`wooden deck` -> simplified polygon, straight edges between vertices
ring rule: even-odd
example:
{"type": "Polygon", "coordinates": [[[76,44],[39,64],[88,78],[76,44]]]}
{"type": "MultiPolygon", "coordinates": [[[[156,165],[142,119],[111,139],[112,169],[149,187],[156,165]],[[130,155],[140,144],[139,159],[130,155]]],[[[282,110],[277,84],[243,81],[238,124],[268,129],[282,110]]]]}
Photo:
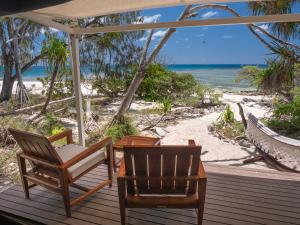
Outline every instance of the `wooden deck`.
{"type": "MultiPolygon", "coordinates": [[[[205,165],[208,176],[208,182],[204,220],[204,225],[223,224],[238,224],[245,225],[262,224],[277,225],[300,224],[300,175],[279,172],[245,169],[234,167],[210,165],[205,165]]],[[[81,204],[72,208],[72,217],[66,219],[62,201],[59,195],[45,191],[45,188],[37,187],[31,189],[31,200],[24,199],[22,188],[18,185],[14,186],[0,194],[0,211],[35,221],[38,224],[61,224],[84,225],[96,224],[111,225],[119,225],[120,223],[116,182],[114,182],[113,188],[104,188],[81,204]]],[[[196,215],[194,210],[166,209],[129,209],[127,219],[128,224],[135,225],[146,225],[165,224],[167,225],[196,224],[196,215]]],[[[95,169],[83,178],[80,182],[90,186],[94,186],[98,178],[105,176],[105,167],[100,167],[95,169]]],[[[79,193],[76,189],[72,193],[75,197],[79,193]]]]}

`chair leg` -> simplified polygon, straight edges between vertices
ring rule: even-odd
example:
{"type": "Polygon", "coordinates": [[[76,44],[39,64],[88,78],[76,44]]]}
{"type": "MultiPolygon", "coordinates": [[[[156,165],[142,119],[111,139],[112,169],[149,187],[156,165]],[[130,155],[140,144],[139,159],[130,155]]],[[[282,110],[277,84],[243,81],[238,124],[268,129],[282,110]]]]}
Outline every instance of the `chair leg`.
{"type": "Polygon", "coordinates": [[[62,172],[60,175],[61,187],[61,191],[64,203],[66,215],[67,217],[71,217],[71,212],[70,199],[69,186],[68,177],[66,172],[62,172]]]}
{"type": "Polygon", "coordinates": [[[198,211],[197,213],[198,225],[202,225],[203,216],[204,212],[205,201],[206,189],[206,179],[204,179],[198,182],[198,211]]]}
{"type": "Polygon", "coordinates": [[[125,180],[121,178],[118,178],[118,186],[119,202],[120,211],[121,223],[123,225],[125,225],[126,221],[126,216],[125,199],[125,180]]]}
{"type": "Polygon", "coordinates": [[[113,145],[108,145],[110,146],[107,146],[108,163],[107,166],[108,164],[108,179],[111,181],[109,185],[110,189],[112,187],[113,175],[113,169],[115,169],[114,160],[114,152],[112,146],[113,145]]]}
{"type": "Polygon", "coordinates": [[[29,190],[28,181],[24,176],[26,173],[26,166],[25,159],[23,158],[19,155],[17,155],[18,164],[20,173],[21,180],[25,196],[26,199],[30,198],[29,197],[29,190]]]}

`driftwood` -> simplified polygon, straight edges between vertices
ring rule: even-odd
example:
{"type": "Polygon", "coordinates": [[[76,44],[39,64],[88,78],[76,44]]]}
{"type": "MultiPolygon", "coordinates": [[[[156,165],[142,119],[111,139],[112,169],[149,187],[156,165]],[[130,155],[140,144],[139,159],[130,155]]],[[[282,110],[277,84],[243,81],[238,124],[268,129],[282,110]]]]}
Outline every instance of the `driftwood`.
{"type": "MultiPolygon", "coordinates": [[[[18,114],[26,112],[32,110],[37,109],[44,106],[44,103],[40,103],[42,104],[39,104],[18,109],[8,112],[1,113],[0,116],[4,116],[14,114],[18,114]]],[[[52,105],[58,104],[61,103],[70,101],[74,99],[75,97],[76,96],[71,96],[73,97],[70,97],[62,99],[49,102],[49,106],[52,105]]]]}
{"type": "Polygon", "coordinates": [[[239,110],[240,115],[242,120],[243,126],[244,124],[245,129],[247,129],[247,121],[246,121],[244,112],[242,107],[240,103],[237,103],[239,110]]]}

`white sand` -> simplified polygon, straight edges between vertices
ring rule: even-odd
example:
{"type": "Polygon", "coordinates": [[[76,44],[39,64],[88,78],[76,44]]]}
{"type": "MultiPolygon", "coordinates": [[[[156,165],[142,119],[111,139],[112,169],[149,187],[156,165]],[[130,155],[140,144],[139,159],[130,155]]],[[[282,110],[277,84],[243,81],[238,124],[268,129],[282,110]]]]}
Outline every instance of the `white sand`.
{"type": "MultiPolygon", "coordinates": [[[[245,148],[231,142],[226,142],[208,133],[207,127],[219,117],[220,113],[214,112],[199,118],[183,120],[176,125],[167,127],[166,130],[168,132],[162,140],[162,144],[187,144],[188,139],[194,139],[196,143],[203,146],[203,154],[202,159],[208,163],[212,163],[250,167],[268,169],[264,162],[259,162],[246,165],[242,165],[242,161],[250,157],[255,154],[255,150],[253,146],[249,148],[245,148]]],[[[233,110],[237,119],[240,120],[239,110],[236,104],[238,102],[242,102],[245,97],[249,100],[243,106],[245,113],[250,112],[259,118],[260,118],[268,114],[268,108],[257,104],[258,101],[271,99],[269,97],[261,96],[250,96],[225,93],[223,96],[223,102],[229,104],[233,110]]],[[[137,111],[157,107],[158,105],[154,103],[147,103],[140,101],[134,101],[131,106],[131,110],[137,111]]],[[[40,94],[42,89],[42,83],[38,81],[24,81],[25,86],[35,94],[40,94]]],[[[83,95],[94,95],[97,93],[92,89],[90,84],[81,84],[83,95]]],[[[117,101],[108,107],[109,110],[116,111],[121,101],[117,101]]],[[[16,82],[13,88],[14,92],[16,88],[16,82]]],[[[2,85],[2,81],[0,81],[0,89],[2,85]]]]}
{"type": "MultiPolygon", "coordinates": [[[[186,120],[180,122],[176,125],[165,128],[168,132],[162,140],[162,144],[187,144],[189,139],[194,139],[197,144],[202,145],[202,160],[208,163],[239,166],[257,168],[268,169],[264,162],[258,162],[246,165],[241,162],[246,159],[254,155],[255,151],[254,145],[247,149],[231,142],[225,142],[214,136],[208,132],[207,127],[219,117],[220,113],[215,112],[199,118],[186,120]]],[[[236,105],[237,102],[241,102],[244,97],[254,100],[260,100],[266,97],[261,96],[243,96],[232,94],[224,94],[223,99],[224,103],[230,104],[234,111],[237,119],[239,119],[238,107],[236,105]]],[[[246,111],[252,112],[255,116],[262,117],[268,110],[251,102],[244,107],[246,111]]]]}
{"type": "MultiPolygon", "coordinates": [[[[43,87],[43,86],[41,82],[36,80],[37,81],[27,81],[27,80],[23,82],[26,88],[32,92],[30,93],[37,94],[41,94],[43,87]]],[[[89,95],[95,95],[97,94],[95,90],[92,90],[92,88],[91,84],[82,83],[81,85],[82,93],[84,96],[89,95]]],[[[17,82],[15,82],[13,88],[13,93],[15,93],[16,92],[17,82]]],[[[0,81],[0,88],[1,90],[2,86],[3,81],[0,81]]]]}

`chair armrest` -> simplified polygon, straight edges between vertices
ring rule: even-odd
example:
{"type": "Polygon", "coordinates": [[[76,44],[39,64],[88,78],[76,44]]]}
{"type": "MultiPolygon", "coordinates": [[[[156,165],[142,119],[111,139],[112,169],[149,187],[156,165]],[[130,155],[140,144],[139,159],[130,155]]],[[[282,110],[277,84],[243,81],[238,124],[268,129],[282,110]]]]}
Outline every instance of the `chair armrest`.
{"type": "Polygon", "coordinates": [[[207,179],[206,173],[202,162],[200,159],[199,164],[198,175],[199,179],[207,179]]]}
{"type": "Polygon", "coordinates": [[[83,159],[85,158],[106,146],[112,146],[112,138],[110,137],[108,137],[84,150],[84,151],[77,155],[72,158],[65,163],[60,166],[60,167],[64,169],[68,168],[77,163],[83,159]]]}
{"type": "Polygon", "coordinates": [[[58,134],[48,137],[48,140],[51,142],[53,142],[61,139],[66,137],[67,139],[67,144],[69,144],[73,143],[72,134],[72,130],[70,129],[65,129],[65,130],[58,134]]]}
{"type": "Polygon", "coordinates": [[[120,164],[120,166],[118,174],[118,178],[125,178],[125,162],[123,157],[120,164]]]}

